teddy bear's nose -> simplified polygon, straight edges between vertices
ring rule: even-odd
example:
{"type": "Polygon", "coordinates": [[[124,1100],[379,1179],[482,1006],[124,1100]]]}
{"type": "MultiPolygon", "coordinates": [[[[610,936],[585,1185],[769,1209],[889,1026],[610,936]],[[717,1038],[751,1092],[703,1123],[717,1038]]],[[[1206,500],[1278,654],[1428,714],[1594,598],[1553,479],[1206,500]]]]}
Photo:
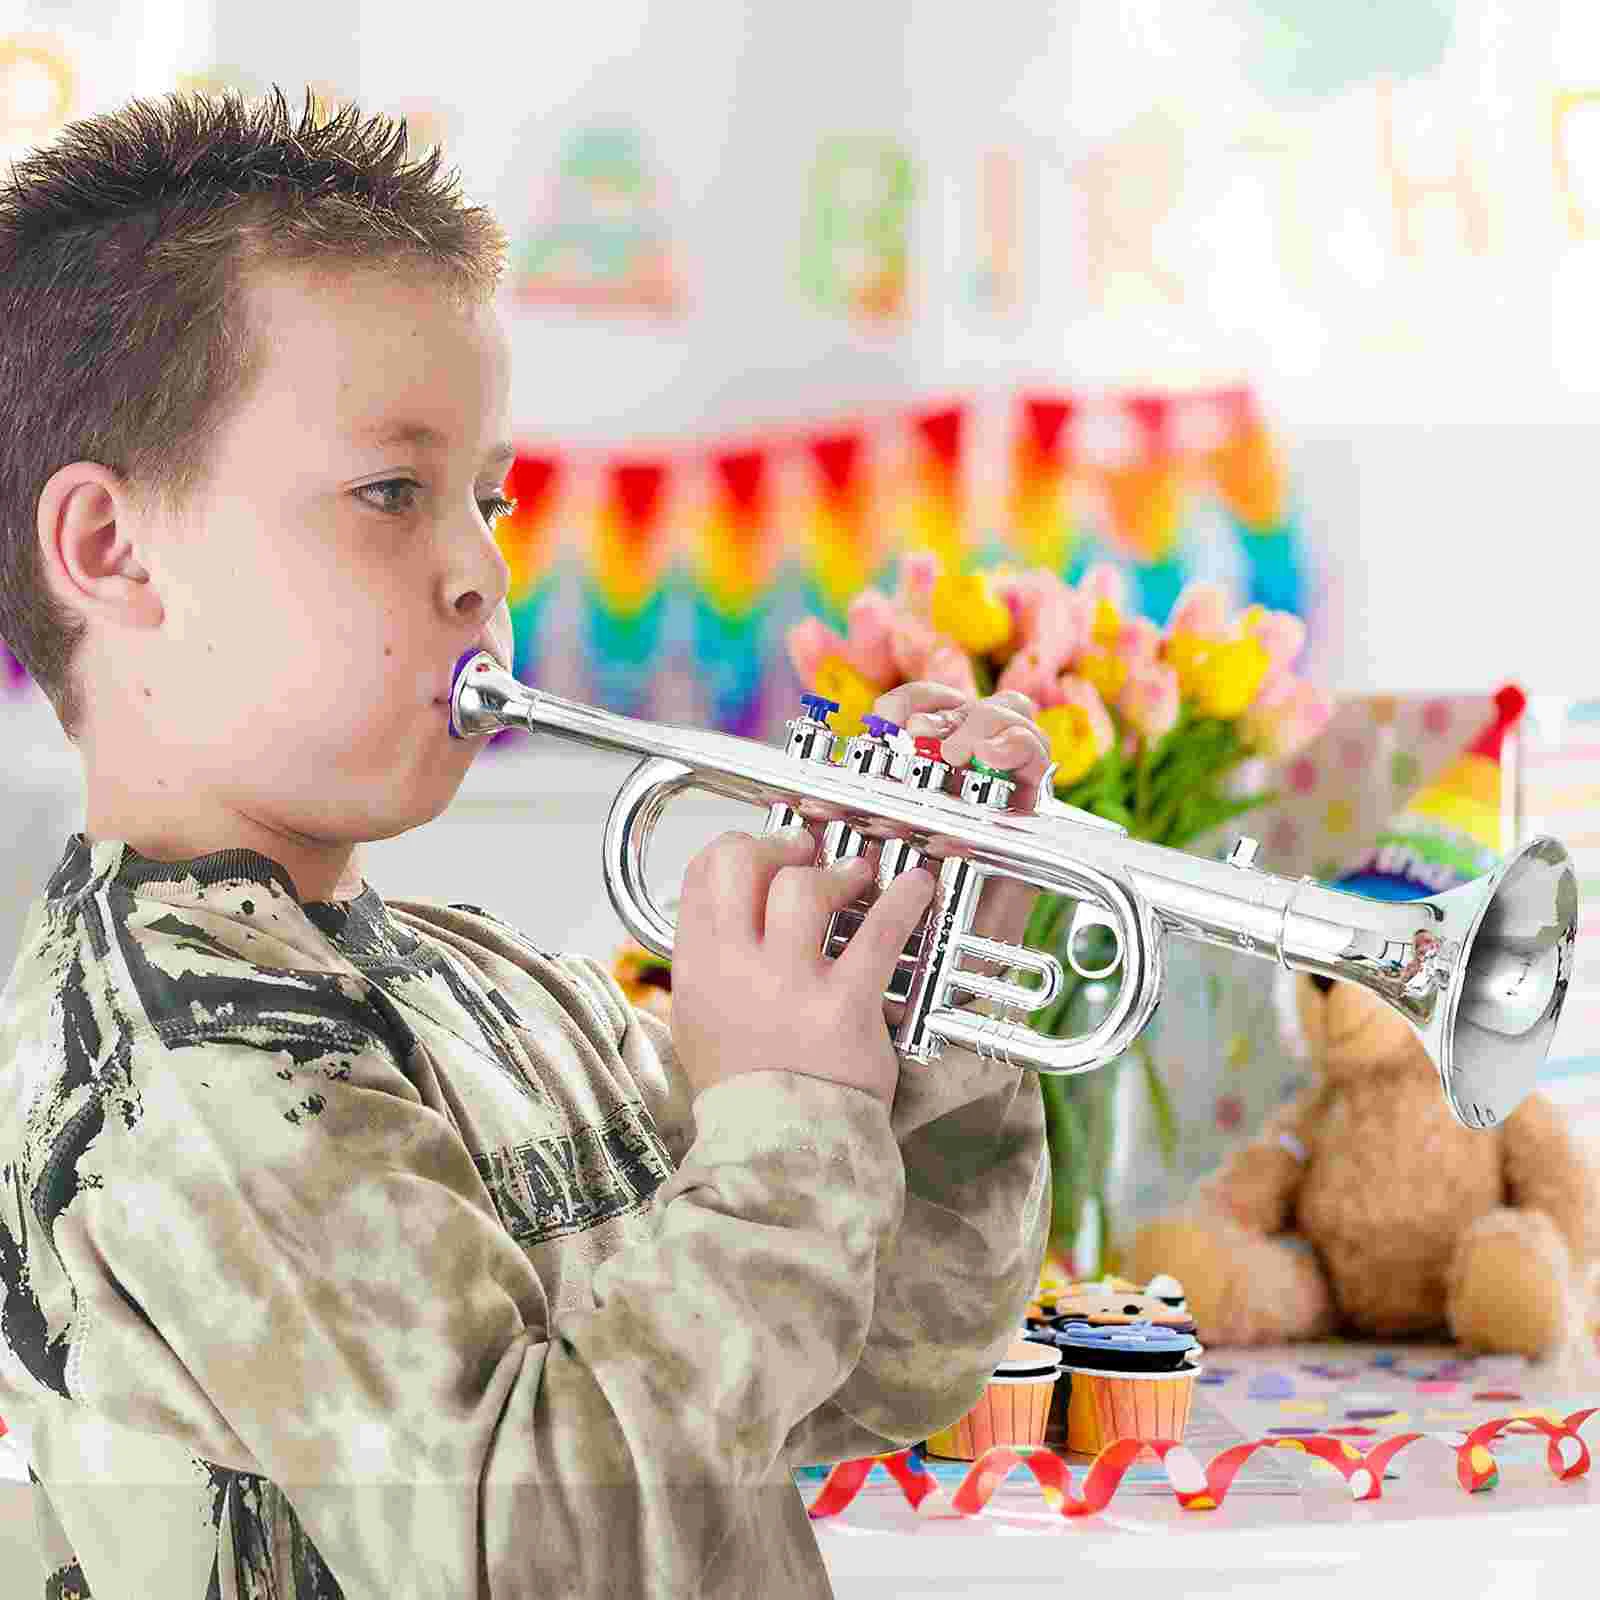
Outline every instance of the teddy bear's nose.
{"type": "Polygon", "coordinates": [[[1320,974],[1311,974],[1311,981],[1319,991],[1325,994],[1330,991],[1336,979],[1320,974]]]}

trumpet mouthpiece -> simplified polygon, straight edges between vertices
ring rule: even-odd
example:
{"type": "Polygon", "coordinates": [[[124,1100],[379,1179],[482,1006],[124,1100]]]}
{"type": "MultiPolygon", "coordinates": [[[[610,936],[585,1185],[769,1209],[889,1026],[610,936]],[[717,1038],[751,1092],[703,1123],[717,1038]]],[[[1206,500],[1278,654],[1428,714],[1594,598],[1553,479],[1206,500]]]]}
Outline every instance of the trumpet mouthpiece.
{"type": "Polygon", "coordinates": [[[469,738],[469,730],[463,726],[461,718],[462,689],[472,675],[499,670],[494,658],[486,652],[475,646],[462,652],[458,657],[452,670],[449,700],[449,731],[452,738],[461,739],[469,738]]]}

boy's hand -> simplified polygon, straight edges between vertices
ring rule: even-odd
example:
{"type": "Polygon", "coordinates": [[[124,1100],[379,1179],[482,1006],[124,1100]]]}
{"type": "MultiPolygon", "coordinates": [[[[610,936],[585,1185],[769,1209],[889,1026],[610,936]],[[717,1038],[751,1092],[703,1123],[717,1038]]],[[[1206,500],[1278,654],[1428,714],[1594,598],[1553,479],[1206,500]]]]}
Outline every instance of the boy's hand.
{"type": "MultiPolygon", "coordinates": [[[[913,736],[931,735],[940,738],[946,762],[960,770],[972,757],[1006,772],[1016,785],[1008,809],[1031,811],[1050,760],[1049,744],[1033,719],[1038,709],[1027,695],[1008,690],[976,702],[944,684],[919,681],[897,687],[878,698],[872,711],[904,727],[913,736]]],[[[1009,879],[987,878],[973,922],[973,931],[985,937],[1020,945],[1038,889],[1009,879]]]]}
{"type": "Polygon", "coordinates": [[[892,1105],[900,1064],[888,1031],[883,996],[901,951],[928,905],[935,882],[922,868],[905,874],[880,896],[840,956],[830,961],[821,952],[830,915],[844,908],[871,883],[871,867],[864,859],[827,869],[812,866],[817,842],[805,829],[788,833],[762,837],[736,832],[721,835],[691,859],[682,884],[674,936],[672,1030],[675,1047],[693,1094],[733,1076],[760,1070],[790,1070],[860,1088],[892,1105]]]}

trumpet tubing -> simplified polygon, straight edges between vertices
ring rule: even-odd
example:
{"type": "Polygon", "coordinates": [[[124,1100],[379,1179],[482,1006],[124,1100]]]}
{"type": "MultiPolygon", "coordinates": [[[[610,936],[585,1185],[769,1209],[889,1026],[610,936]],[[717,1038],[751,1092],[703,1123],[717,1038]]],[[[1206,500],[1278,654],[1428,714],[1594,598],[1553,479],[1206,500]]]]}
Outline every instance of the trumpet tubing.
{"type": "MultiPolygon", "coordinates": [[[[1485,1129],[1504,1119],[1527,1094],[1549,1049],[1570,979],[1577,920],[1577,879],[1563,847],[1552,838],[1536,838],[1484,877],[1442,895],[1385,903],[1257,869],[1254,841],[1242,839],[1226,862],[1132,839],[1122,827],[1058,801],[1048,772],[1031,811],[1010,808],[1013,784],[987,767],[952,772],[936,739],[913,739],[884,719],[868,717],[868,732],[843,742],[826,724],[834,704],[806,695],[781,750],[759,741],[621,716],[525,686],[481,651],[458,659],[450,703],[451,734],[462,739],[513,726],[643,758],[613,799],[602,842],[604,877],[613,906],[634,939],[670,959],[675,929],[646,882],[645,863],[652,831],[671,798],[693,788],[762,808],[768,832],[796,821],[823,825],[822,862],[857,854],[879,840],[878,888],[921,862],[936,870],[936,890],[922,926],[901,958],[885,998],[899,1004],[895,1046],[908,1059],[931,1062],[948,1042],[1035,1072],[1089,1071],[1118,1056],[1148,1023],[1159,1002],[1168,934],[1368,987],[1407,1020],[1430,1051],[1452,1112],[1466,1126],[1485,1129]],[[1107,1016],[1084,1036],[1047,1037],[1009,1014],[1037,1012],[1059,993],[1065,976],[1054,955],[982,938],[971,927],[983,884],[990,877],[1009,878],[1077,901],[1065,957],[1080,978],[1123,976],[1107,1016]],[[1094,925],[1110,931],[1115,954],[1102,968],[1082,964],[1079,935],[1094,925]],[[973,962],[1038,977],[1037,988],[962,963],[973,962]]],[[[865,901],[833,918],[823,948],[835,954],[865,911],[865,901]]]]}

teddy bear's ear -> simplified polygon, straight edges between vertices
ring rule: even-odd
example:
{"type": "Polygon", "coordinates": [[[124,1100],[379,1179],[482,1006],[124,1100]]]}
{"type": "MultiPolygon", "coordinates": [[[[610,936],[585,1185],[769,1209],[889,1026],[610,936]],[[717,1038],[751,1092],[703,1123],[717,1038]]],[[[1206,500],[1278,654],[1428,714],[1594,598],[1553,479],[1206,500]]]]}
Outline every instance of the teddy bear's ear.
{"type": "Polygon", "coordinates": [[[1306,1047],[1313,1059],[1320,1059],[1327,1036],[1327,997],[1330,990],[1325,992],[1311,974],[1300,972],[1295,975],[1293,993],[1295,1012],[1306,1047]]]}
{"type": "Polygon", "coordinates": [[[1394,1063],[1413,1056],[1433,1072],[1432,1061],[1419,1038],[1399,1012],[1362,985],[1337,981],[1326,994],[1323,1012],[1323,1057],[1326,1065],[1358,1066],[1394,1063]]]}

